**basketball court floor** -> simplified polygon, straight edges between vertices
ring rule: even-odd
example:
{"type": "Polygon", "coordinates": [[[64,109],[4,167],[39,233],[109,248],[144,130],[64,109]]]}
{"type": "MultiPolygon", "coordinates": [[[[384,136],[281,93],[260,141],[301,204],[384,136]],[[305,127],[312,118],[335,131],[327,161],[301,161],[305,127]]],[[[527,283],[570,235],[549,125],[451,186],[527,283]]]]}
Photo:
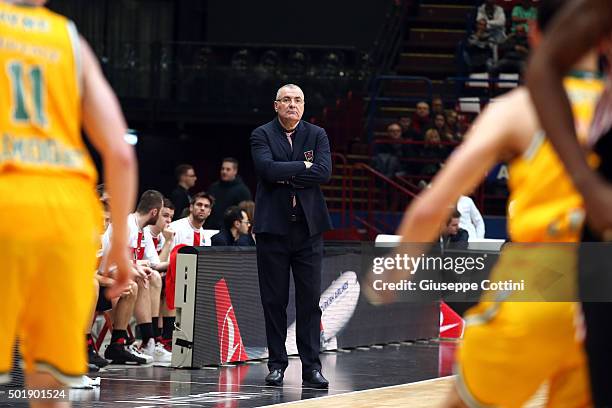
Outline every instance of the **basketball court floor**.
{"type": "MultiPolygon", "coordinates": [[[[400,407],[421,408],[437,407],[443,402],[453,382],[452,369],[456,342],[419,341],[398,343],[322,353],[323,372],[330,382],[329,390],[320,390],[302,387],[300,358],[291,356],[283,387],[265,386],[263,379],[268,372],[265,359],[244,364],[198,369],[175,369],[167,367],[147,366],[136,367],[110,366],[97,373],[101,380],[101,386],[86,390],[70,390],[70,398],[74,407],[129,407],[134,408],[185,407],[244,408],[271,406],[275,407],[316,408],[327,406],[338,408],[400,407]]],[[[546,389],[544,385],[525,407],[531,408],[544,407],[546,399],[546,389]]],[[[26,407],[27,403],[7,402],[7,398],[0,398],[0,407],[26,407]]]]}
{"type": "MultiPolygon", "coordinates": [[[[330,382],[330,390],[319,390],[301,387],[301,365],[298,357],[291,357],[282,388],[266,386],[263,379],[268,372],[265,359],[244,364],[198,369],[178,369],[150,366],[138,367],[110,366],[93,375],[101,377],[101,387],[90,390],[71,390],[71,398],[75,407],[111,407],[122,406],[135,408],[164,407],[205,407],[244,408],[268,406],[291,406],[320,407],[332,402],[335,407],[414,406],[432,406],[432,393],[441,401],[449,385],[455,346],[454,342],[416,341],[322,353],[321,358],[324,374],[330,382]],[[391,399],[390,394],[412,398],[403,402],[391,399]]],[[[25,406],[27,404],[7,403],[5,398],[0,406],[25,406]]]]}

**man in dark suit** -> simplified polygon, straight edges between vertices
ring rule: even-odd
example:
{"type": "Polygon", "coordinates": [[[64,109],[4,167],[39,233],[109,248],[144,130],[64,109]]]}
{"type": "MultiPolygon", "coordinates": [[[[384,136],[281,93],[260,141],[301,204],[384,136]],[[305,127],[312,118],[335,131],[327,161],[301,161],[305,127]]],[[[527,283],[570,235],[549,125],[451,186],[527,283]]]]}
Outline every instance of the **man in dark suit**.
{"type": "Polygon", "coordinates": [[[328,382],[321,373],[320,353],[320,326],[321,312],[319,305],[323,248],[322,233],[331,229],[331,223],[320,185],[329,181],[331,174],[331,154],[326,132],[321,128],[301,120],[304,108],[304,94],[298,86],[289,83],[278,90],[274,104],[277,118],[253,131],[250,141],[255,168],[259,178],[256,196],[254,232],[257,240],[257,257],[260,291],[264,312],[269,353],[268,367],[270,371],[265,380],[268,385],[281,385],[288,360],[285,346],[287,327],[287,309],[289,294],[289,270],[293,273],[295,285],[297,332],[297,346],[302,364],[303,386],[319,388],[328,388],[328,382]]]}
{"type": "Polygon", "coordinates": [[[170,195],[170,199],[175,207],[174,221],[184,217],[183,214],[184,209],[189,207],[191,203],[191,197],[188,191],[195,185],[197,178],[193,166],[189,164],[181,164],[175,168],[175,175],[177,179],[177,185],[170,195]]]}

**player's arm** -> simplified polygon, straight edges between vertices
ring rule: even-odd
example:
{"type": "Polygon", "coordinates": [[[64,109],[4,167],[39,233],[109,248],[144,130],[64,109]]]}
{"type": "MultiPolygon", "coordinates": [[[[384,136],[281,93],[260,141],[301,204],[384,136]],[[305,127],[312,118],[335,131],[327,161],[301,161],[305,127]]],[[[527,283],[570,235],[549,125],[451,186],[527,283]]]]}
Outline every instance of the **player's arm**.
{"type": "MultiPolygon", "coordinates": [[[[174,245],[174,238],[176,234],[172,227],[173,226],[168,225],[162,230],[162,234],[164,239],[164,243],[163,244],[159,255],[160,261],[164,262],[168,262],[170,254],[174,245]]],[[[167,270],[167,265],[166,268],[167,270]]]]}
{"type": "MultiPolygon", "coordinates": [[[[576,137],[572,112],[568,97],[563,87],[563,78],[571,69],[573,65],[591,49],[596,46],[606,34],[610,32],[612,15],[612,3],[608,0],[575,0],[567,4],[549,28],[542,43],[534,54],[527,72],[527,85],[544,130],[567,169],[576,187],[584,196],[589,216],[609,214],[609,210],[599,211],[606,206],[602,201],[608,201],[602,197],[605,187],[600,179],[587,164],[584,153],[576,137]]],[[[599,228],[607,228],[601,224],[595,226],[599,228]]]]}
{"type": "MultiPolygon", "coordinates": [[[[83,83],[82,110],[84,127],[92,143],[101,155],[103,161],[105,183],[111,198],[111,216],[113,220],[125,220],[135,205],[136,187],[137,180],[136,171],[136,160],[133,148],[124,141],[124,136],[126,132],[126,124],[117,99],[102,73],[99,65],[91,49],[85,40],[81,38],[81,44],[83,68],[83,83]]],[[[131,273],[131,268],[128,255],[128,240],[127,222],[115,222],[107,265],[113,264],[117,265],[116,285],[109,289],[107,295],[111,297],[119,295],[123,290],[123,286],[128,284],[131,273]]]]}

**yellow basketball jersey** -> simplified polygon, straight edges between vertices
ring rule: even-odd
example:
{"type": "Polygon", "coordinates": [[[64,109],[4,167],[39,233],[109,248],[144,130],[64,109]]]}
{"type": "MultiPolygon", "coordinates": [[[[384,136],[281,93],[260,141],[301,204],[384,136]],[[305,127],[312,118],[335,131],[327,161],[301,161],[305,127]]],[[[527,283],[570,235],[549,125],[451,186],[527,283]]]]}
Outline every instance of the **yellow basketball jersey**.
{"type": "Polygon", "coordinates": [[[74,24],[65,18],[50,11],[46,8],[0,3],[0,175],[11,172],[47,174],[85,178],[93,183],[97,180],[96,170],[81,137],[81,89],[80,40],[74,24]]]}
{"type": "MultiPolygon", "coordinates": [[[[582,197],[575,189],[553,147],[542,131],[535,135],[528,149],[519,157],[513,160],[509,166],[509,185],[510,193],[508,213],[508,229],[511,239],[516,242],[578,242],[584,218],[584,214],[582,197]]],[[[564,83],[566,91],[570,100],[575,120],[576,132],[581,143],[585,144],[598,99],[605,87],[602,80],[589,74],[576,73],[565,78],[564,83]]]]}

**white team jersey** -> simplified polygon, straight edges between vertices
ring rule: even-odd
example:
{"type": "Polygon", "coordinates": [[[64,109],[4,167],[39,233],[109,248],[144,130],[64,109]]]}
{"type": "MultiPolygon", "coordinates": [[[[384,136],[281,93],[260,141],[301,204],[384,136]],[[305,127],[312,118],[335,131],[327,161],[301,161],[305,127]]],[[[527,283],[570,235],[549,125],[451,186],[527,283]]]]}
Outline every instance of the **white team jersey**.
{"type": "Polygon", "coordinates": [[[175,233],[172,247],[174,248],[176,245],[183,244],[191,246],[210,246],[210,240],[205,240],[205,230],[202,228],[194,229],[189,220],[189,216],[175,221],[170,224],[171,229],[175,231],[175,233]],[[194,242],[194,236],[199,235],[199,242],[194,242]]]}
{"type": "Polygon", "coordinates": [[[164,245],[165,241],[165,239],[162,233],[160,232],[158,236],[154,237],[149,225],[148,227],[147,225],[144,229],[145,234],[150,236],[157,252],[159,254],[161,251],[164,245]]]}
{"type": "MultiPolygon", "coordinates": [[[[148,260],[152,266],[160,263],[159,257],[152,239],[151,234],[144,233],[138,226],[136,218],[134,214],[130,214],[127,219],[128,231],[128,244],[133,254],[139,251],[143,251],[142,260],[148,260]],[[142,235],[139,246],[139,232],[142,232],[142,235]]],[[[104,234],[102,240],[102,250],[103,256],[106,256],[109,250],[110,246],[113,228],[111,223],[104,234]]]]}

